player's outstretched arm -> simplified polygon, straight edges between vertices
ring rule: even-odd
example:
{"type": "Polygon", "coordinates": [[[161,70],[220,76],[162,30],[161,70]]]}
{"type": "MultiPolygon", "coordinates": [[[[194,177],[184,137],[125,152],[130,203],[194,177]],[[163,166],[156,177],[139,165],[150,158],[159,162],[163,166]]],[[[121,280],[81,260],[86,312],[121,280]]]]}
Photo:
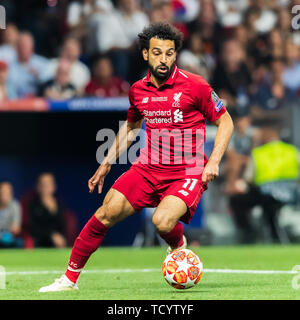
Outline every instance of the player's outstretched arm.
{"type": "Polygon", "coordinates": [[[142,120],[135,122],[130,122],[126,121],[120,129],[115,140],[113,144],[109,150],[107,155],[95,173],[88,181],[88,185],[90,193],[94,191],[95,186],[98,186],[98,193],[101,193],[105,178],[110,171],[111,170],[111,166],[119,157],[132,143],[139,132],[142,125],[142,120]]]}
{"type": "Polygon", "coordinates": [[[227,110],[219,119],[213,123],[218,127],[213,150],[211,155],[203,171],[202,176],[202,182],[207,183],[218,177],[219,173],[219,165],[224,154],[227,148],[234,129],[233,122],[227,110]]]}

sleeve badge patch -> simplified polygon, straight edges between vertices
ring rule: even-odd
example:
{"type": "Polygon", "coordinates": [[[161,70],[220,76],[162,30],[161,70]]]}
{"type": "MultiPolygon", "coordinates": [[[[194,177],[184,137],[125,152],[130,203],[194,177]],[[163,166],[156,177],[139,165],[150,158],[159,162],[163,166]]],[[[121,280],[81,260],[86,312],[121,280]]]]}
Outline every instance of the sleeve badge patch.
{"type": "Polygon", "coordinates": [[[217,92],[213,91],[212,90],[211,97],[214,103],[215,110],[218,112],[222,109],[224,105],[222,101],[216,93],[217,92]]]}

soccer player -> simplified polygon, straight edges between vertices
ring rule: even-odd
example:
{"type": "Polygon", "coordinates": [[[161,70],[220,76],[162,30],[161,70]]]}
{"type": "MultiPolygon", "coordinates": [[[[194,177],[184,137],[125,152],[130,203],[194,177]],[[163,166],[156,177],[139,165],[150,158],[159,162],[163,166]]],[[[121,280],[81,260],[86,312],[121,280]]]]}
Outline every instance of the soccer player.
{"type": "Polygon", "coordinates": [[[159,234],[169,246],[169,252],[177,248],[185,248],[186,242],[183,233],[183,226],[179,221],[189,223],[193,216],[199,201],[209,182],[218,176],[220,161],[227,147],[233,131],[233,123],[221,100],[202,77],[179,69],[175,64],[177,52],[182,45],[182,34],[175,28],[165,23],[155,23],[145,28],[139,35],[139,43],[144,60],[148,62],[149,70],[147,76],[133,84],[129,93],[130,106],[126,122],[121,128],[110,150],[98,169],[88,182],[90,193],[96,188],[101,193],[105,178],[111,169],[111,165],[130,145],[136,135],[136,129],[140,129],[144,119],[146,125],[147,139],[146,147],[141,152],[140,156],[133,164],[129,170],[119,177],[105,197],[103,204],[90,219],[80,233],[74,243],[66,273],[49,286],[41,288],[39,292],[70,290],[78,289],[77,280],[81,272],[92,253],[99,247],[106,233],[113,225],[145,207],[156,207],[152,220],[159,234]],[[203,152],[203,145],[205,138],[205,123],[206,119],[216,125],[217,129],[213,151],[208,161],[203,152]]]}

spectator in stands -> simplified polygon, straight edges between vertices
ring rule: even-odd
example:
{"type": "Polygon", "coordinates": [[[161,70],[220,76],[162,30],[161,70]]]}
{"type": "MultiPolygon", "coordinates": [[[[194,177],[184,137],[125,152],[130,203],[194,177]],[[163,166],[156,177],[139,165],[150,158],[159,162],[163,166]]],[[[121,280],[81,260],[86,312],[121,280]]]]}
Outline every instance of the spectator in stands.
{"type": "Polygon", "coordinates": [[[233,30],[233,38],[238,41],[245,50],[247,53],[249,44],[250,39],[249,38],[249,34],[247,29],[245,25],[241,24],[239,25],[237,25],[233,30]]]}
{"type": "Polygon", "coordinates": [[[31,34],[27,32],[21,32],[18,38],[17,47],[17,60],[11,63],[9,69],[8,80],[8,84],[15,88],[18,98],[22,98],[30,96],[34,96],[37,92],[37,87],[42,81],[45,75],[45,72],[48,61],[47,59],[34,53],[34,40],[31,34]]]}
{"type": "Polygon", "coordinates": [[[0,247],[16,247],[22,245],[22,241],[18,236],[21,230],[21,208],[19,202],[13,198],[13,188],[10,182],[6,181],[2,181],[0,184],[0,247]]]}
{"type": "Polygon", "coordinates": [[[39,92],[39,96],[42,96],[48,99],[57,100],[64,100],[74,98],[77,94],[75,86],[71,83],[70,78],[71,68],[71,64],[68,60],[64,59],[60,59],[57,68],[55,76],[53,79],[49,80],[40,86],[39,92]]]}
{"type": "Polygon", "coordinates": [[[250,159],[251,153],[251,149],[258,144],[259,138],[259,130],[255,129],[251,124],[251,119],[250,115],[247,110],[240,111],[236,110],[231,111],[231,115],[234,119],[235,129],[226,153],[226,157],[225,168],[226,176],[225,191],[227,195],[231,196],[243,192],[243,186],[241,186],[241,178],[243,177],[245,169],[250,159]]]}
{"type": "Polygon", "coordinates": [[[93,71],[93,75],[92,79],[88,84],[85,89],[85,96],[106,97],[127,96],[129,89],[129,84],[125,81],[119,78],[114,76],[113,71],[113,66],[109,57],[107,56],[103,56],[96,61],[93,71]]]}
{"type": "Polygon", "coordinates": [[[161,5],[160,3],[156,5],[152,5],[149,12],[149,18],[151,23],[155,23],[163,21],[163,14],[160,9],[161,5]]]}
{"type": "Polygon", "coordinates": [[[270,231],[270,238],[275,242],[284,240],[277,221],[278,212],[282,205],[295,203],[297,199],[297,193],[299,174],[299,152],[295,146],[281,141],[279,135],[278,129],[272,124],[263,126],[261,137],[262,139],[262,144],[251,151],[251,158],[245,170],[244,179],[239,181],[240,193],[235,195],[230,198],[230,205],[233,213],[233,217],[240,232],[239,239],[242,243],[250,243],[256,241],[258,236],[252,224],[251,209],[255,206],[260,206],[263,210],[263,216],[269,227],[270,231]]]}
{"type": "Polygon", "coordinates": [[[278,30],[280,30],[281,33],[284,38],[286,38],[290,36],[291,32],[291,21],[292,19],[291,12],[285,8],[281,8],[278,13],[278,17],[277,24],[276,26],[278,30]]]}
{"type": "Polygon", "coordinates": [[[203,44],[203,49],[205,53],[213,54],[219,51],[219,44],[222,38],[222,29],[217,19],[214,4],[214,2],[209,0],[200,0],[200,10],[198,15],[196,19],[187,24],[188,29],[190,33],[199,32],[201,33],[203,44]]]}
{"type": "Polygon", "coordinates": [[[219,94],[224,99],[225,99],[229,108],[238,107],[248,103],[248,93],[249,87],[252,81],[250,72],[245,62],[246,56],[245,51],[239,42],[233,38],[224,42],[222,49],[221,56],[216,68],[214,71],[212,81],[212,86],[219,94]]]}
{"type": "Polygon", "coordinates": [[[293,91],[297,91],[300,87],[300,60],[299,47],[291,40],[287,40],[285,45],[285,49],[286,67],[284,68],[283,75],[283,82],[285,86],[289,89],[293,91]]]}
{"type": "Polygon", "coordinates": [[[79,40],[86,35],[87,31],[87,25],[88,19],[94,12],[97,8],[96,1],[92,0],[84,0],[80,1],[74,1],[69,4],[67,10],[67,14],[66,21],[69,28],[69,35],[79,40]]]}
{"type": "Polygon", "coordinates": [[[17,95],[15,89],[9,84],[7,82],[8,68],[9,68],[8,64],[4,61],[0,61],[0,101],[8,100],[9,99],[13,99],[17,98],[17,95]]]}
{"type": "Polygon", "coordinates": [[[244,15],[244,24],[247,29],[248,33],[249,40],[252,42],[254,41],[257,36],[256,25],[256,21],[258,18],[259,14],[258,10],[252,7],[249,7],[246,11],[244,15]]]}
{"type": "MultiPolygon", "coordinates": [[[[273,10],[277,7],[276,5],[272,7],[272,2],[268,3],[267,4],[265,0],[251,0],[250,8],[255,10],[256,14],[255,25],[255,29],[257,33],[261,34],[265,34],[271,31],[275,25],[277,21],[277,17],[275,11],[273,10]]],[[[275,2],[277,1],[272,1],[275,2]]]]}
{"type": "Polygon", "coordinates": [[[269,67],[266,73],[261,82],[257,83],[254,88],[252,95],[252,103],[257,106],[265,110],[274,110],[279,108],[285,106],[285,102],[287,101],[288,97],[292,97],[291,93],[288,88],[285,87],[283,81],[284,61],[280,58],[275,58],[270,61],[269,67]]]}
{"type": "Polygon", "coordinates": [[[111,16],[114,9],[114,6],[111,0],[94,0],[94,8],[92,13],[88,16],[87,21],[87,33],[85,47],[87,54],[91,57],[98,54],[101,51],[99,45],[98,41],[102,37],[103,27],[102,29],[103,24],[107,18],[111,16]]]}
{"type": "Polygon", "coordinates": [[[190,36],[188,48],[181,51],[179,55],[178,62],[179,66],[184,69],[193,73],[199,74],[208,81],[210,81],[211,73],[214,66],[214,59],[208,54],[204,54],[202,48],[202,41],[200,33],[194,33],[190,36]]]}
{"type": "Polygon", "coordinates": [[[4,61],[9,64],[16,61],[17,59],[17,49],[16,51],[19,33],[17,26],[14,24],[10,23],[8,24],[7,24],[6,28],[3,34],[3,38],[2,43],[0,47],[0,60],[4,61]]]}
{"type": "Polygon", "coordinates": [[[271,59],[272,58],[278,58],[283,59],[284,57],[284,40],[282,35],[281,30],[277,29],[273,29],[269,34],[267,43],[269,52],[268,53],[271,59]]]}
{"type": "Polygon", "coordinates": [[[117,9],[113,10],[107,10],[102,13],[98,12],[93,19],[97,25],[97,29],[96,33],[97,37],[97,43],[98,51],[103,54],[109,54],[115,69],[115,74],[123,79],[128,80],[129,76],[130,63],[132,50],[135,48],[137,33],[141,32],[144,27],[148,24],[149,20],[147,15],[143,12],[139,10],[136,0],[119,0],[117,3],[117,9]]]}
{"type": "Polygon", "coordinates": [[[110,0],[82,0],[80,1],[74,1],[69,4],[67,10],[67,16],[66,21],[69,28],[69,36],[78,39],[81,43],[83,47],[83,51],[87,51],[90,53],[94,53],[94,43],[86,43],[87,41],[94,42],[95,39],[93,30],[94,26],[93,19],[93,15],[98,12],[102,13],[108,10],[112,10],[113,6],[110,0]]]}
{"type": "Polygon", "coordinates": [[[225,27],[234,27],[242,23],[243,19],[243,14],[248,7],[249,3],[248,0],[238,0],[240,1],[232,0],[214,0],[218,17],[220,20],[222,26],[225,27]]]}
{"type": "Polygon", "coordinates": [[[175,26],[179,31],[181,31],[184,36],[184,39],[188,39],[189,35],[189,32],[187,27],[186,24],[181,21],[176,19],[174,8],[174,4],[170,3],[172,2],[160,2],[156,7],[161,13],[161,21],[164,21],[175,26]]]}
{"type": "Polygon", "coordinates": [[[87,66],[79,60],[81,53],[81,47],[80,43],[77,39],[73,38],[67,38],[64,43],[62,47],[60,57],[55,59],[52,59],[49,63],[47,67],[47,73],[48,79],[43,80],[48,80],[54,77],[59,63],[60,59],[67,60],[71,65],[70,82],[76,89],[79,93],[83,92],[84,88],[90,79],[90,72],[87,66]]]}
{"type": "Polygon", "coordinates": [[[53,247],[62,248],[66,246],[65,229],[62,205],[56,196],[56,183],[53,174],[49,173],[41,173],[37,180],[36,195],[30,203],[29,206],[29,220],[30,232],[33,238],[36,247],[53,247]]]}
{"type": "Polygon", "coordinates": [[[181,21],[185,23],[192,21],[196,18],[199,12],[200,8],[200,1],[198,0],[173,0],[172,2],[173,8],[175,15],[175,21],[181,21]]]}
{"type": "Polygon", "coordinates": [[[98,27],[104,30],[99,30],[98,39],[100,52],[106,52],[111,50],[122,49],[129,49],[133,45],[136,40],[136,35],[148,24],[149,20],[146,14],[138,9],[137,0],[117,0],[117,9],[109,11],[109,14],[105,13],[107,20],[102,14],[101,19],[102,24],[98,27]]]}
{"type": "Polygon", "coordinates": [[[141,31],[149,23],[149,19],[146,14],[139,9],[138,4],[136,0],[118,0],[117,3],[116,16],[119,21],[121,27],[125,33],[125,36],[128,42],[128,46],[131,46],[136,40],[137,33],[141,31]]]}

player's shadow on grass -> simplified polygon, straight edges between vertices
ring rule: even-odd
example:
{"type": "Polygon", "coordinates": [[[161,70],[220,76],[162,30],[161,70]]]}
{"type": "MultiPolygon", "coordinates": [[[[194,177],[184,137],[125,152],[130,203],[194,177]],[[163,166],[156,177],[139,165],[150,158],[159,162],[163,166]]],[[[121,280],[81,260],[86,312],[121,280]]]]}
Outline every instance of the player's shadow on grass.
{"type": "Polygon", "coordinates": [[[226,282],[222,283],[218,282],[219,283],[206,283],[201,286],[204,288],[214,289],[216,288],[237,287],[245,287],[245,283],[242,282],[238,283],[232,283],[226,282]]]}
{"type": "Polygon", "coordinates": [[[197,294],[210,293],[210,291],[206,290],[195,290],[191,291],[187,290],[181,290],[179,291],[179,290],[171,293],[176,295],[179,294],[188,294],[190,295],[197,294]]]}
{"type": "Polygon", "coordinates": [[[165,288],[163,292],[165,293],[180,294],[193,294],[206,293],[210,292],[208,289],[207,291],[205,287],[201,288],[200,287],[195,290],[196,289],[177,289],[169,288],[165,288]]]}
{"type": "Polygon", "coordinates": [[[188,293],[190,294],[207,293],[211,291],[206,289],[226,288],[231,287],[229,288],[236,287],[243,287],[246,285],[243,283],[229,283],[223,282],[225,283],[221,283],[217,282],[219,283],[211,283],[205,284],[201,286],[197,287],[197,289],[193,289],[177,290],[173,292],[176,294],[183,294],[188,293]]]}

